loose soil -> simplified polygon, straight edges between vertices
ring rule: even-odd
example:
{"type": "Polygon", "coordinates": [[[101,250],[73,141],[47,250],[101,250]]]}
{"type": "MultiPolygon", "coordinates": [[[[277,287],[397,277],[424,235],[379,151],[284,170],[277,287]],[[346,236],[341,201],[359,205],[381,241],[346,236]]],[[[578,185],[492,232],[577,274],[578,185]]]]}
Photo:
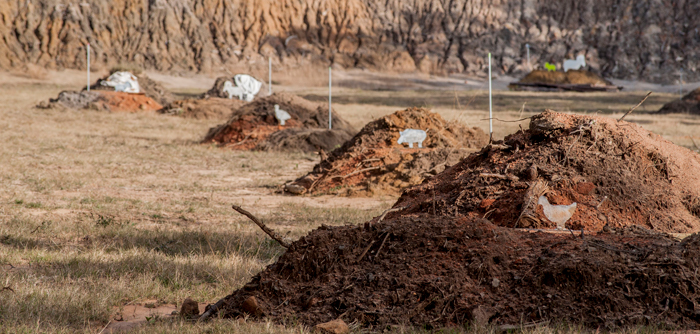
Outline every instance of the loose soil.
{"type": "MultiPolygon", "coordinates": [[[[224,85],[226,81],[234,82],[233,76],[223,76],[217,78],[212,88],[207,91],[206,93],[202,94],[201,98],[212,98],[210,97],[224,98],[228,99],[228,94],[223,92],[224,85]]],[[[267,84],[262,81],[257,80],[264,83],[260,90],[259,94],[266,90],[267,84]]]]}
{"type": "Polygon", "coordinates": [[[583,70],[556,71],[534,70],[528,74],[518,82],[509,84],[510,90],[541,91],[578,91],[582,92],[605,91],[619,91],[623,87],[614,86],[610,81],[606,80],[597,74],[589,71],[583,70]]]}
{"type": "MultiPolygon", "coordinates": [[[[151,79],[144,74],[134,74],[138,79],[140,89],[140,93],[144,94],[162,105],[167,105],[175,100],[174,95],[166,89],[159,83],[151,79]]],[[[106,76],[97,80],[94,84],[90,86],[91,91],[114,91],[114,87],[101,85],[102,81],[106,80],[110,76],[106,76]]]]}
{"type": "Polygon", "coordinates": [[[313,103],[295,95],[287,93],[276,93],[268,97],[260,98],[246,104],[234,111],[227,123],[211,128],[205,137],[203,143],[215,143],[228,148],[239,150],[253,150],[316,151],[320,149],[329,151],[341,145],[356,133],[350,124],[333,112],[332,117],[333,130],[327,130],[328,122],[328,110],[325,105],[313,103]],[[284,126],[279,125],[274,115],[274,104],[279,104],[281,110],[285,110],[291,117],[284,126]]]}
{"type": "Polygon", "coordinates": [[[360,195],[364,196],[381,194],[398,195],[405,188],[421,183],[426,178],[441,172],[447,167],[455,164],[472,152],[476,151],[488,142],[488,136],[479,128],[469,128],[457,122],[446,122],[440,115],[421,108],[412,108],[399,111],[369,123],[354,137],[339,148],[331,152],[328,157],[315,166],[312,172],[285,186],[288,192],[298,194],[313,194],[330,193],[342,195],[360,195]],[[422,148],[408,148],[407,144],[397,144],[399,132],[409,128],[425,130],[428,134],[422,148]]]}
{"type": "Polygon", "coordinates": [[[121,92],[99,91],[83,91],[79,92],[73,91],[62,91],[56,99],[51,99],[47,102],[40,103],[37,107],[46,109],[51,108],[86,109],[92,110],[114,112],[148,112],[162,109],[163,107],[154,100],[143,94],[134,94],[121,92]]]}
{"type": "Polygon", "coordinates": [[[179,116],[187,118],[202,119],[228,120],[236,110],[247,102],[236,99],[220,98],[213,97],[205,99],[190,99],[174,101],[159,111],[160,113],[179,116]]]}
{"type": "Polygon", "coordinates": [[[700,115],[700,88],[699,88],[692,91],[679,100],[675,100],[664,105],[661,109],[656,112],[658,114],[681,113],[690,114],[696,114],[700,115]]]}
{"type": "Polygon", "coordinates": [[[536,204],[538,195],[546,195],[551,204],[566,205],[576,202],[579,206],[567,224],[569,228],[599,231],[607,224],[614,227],[637,225],[660,232],[688,233],[700,231],[700,155],[688,149],[678,146],[635,124],[596,116],[577,116],[546,111],[532,118],[529,130],[518,132],[505,138],[503,143],[489,146],[433,179],[409,190],[395,205],[408,207],[406,213],[434,210],[438,215],[464,215],[475,211],[498,225],[508,227],[552,228],[557,227],[539,212],[529,212],[530,216],[521,216],[528,202],[536,204]],[[535,191],[535,183],[543,185],[539,191],[535,191]]]}
{"type": "Polygon", "coordinates": [[[631,123],[604,118],[546,112],[532,118],[530,129],[508,136],[503,142],[491,144],[435,177],[404,192],[392,211],[360,226],[322,227],[293,243],[285,254],[237,291],[217,303],[217,310],[225,317],[260,315],[280,322],[293,318],[309,326],[339,318],[379,330],[395,325],[412,325],[427,328],[461,325],[470,322],[500,326],[563,321],[606,330],[645,324],[671,329],[700,329],[696,300],[700,297],[700,282],[694,273],[700,269],[700,234],[679,241],[663,231],[700,231],[700,155],[675,145],[631,123]],[[555,204],[580,203],[567,226],[579,230],[555,234],[533,229],[514,229],[517,222],[528,222],[528,227],[551,227],[537,207],[529,220],[519,219],[536,184],[545,185],[540,191],[555,204]],[[242,302],[252,296],[257,302],[254,310],[242,302]]]}

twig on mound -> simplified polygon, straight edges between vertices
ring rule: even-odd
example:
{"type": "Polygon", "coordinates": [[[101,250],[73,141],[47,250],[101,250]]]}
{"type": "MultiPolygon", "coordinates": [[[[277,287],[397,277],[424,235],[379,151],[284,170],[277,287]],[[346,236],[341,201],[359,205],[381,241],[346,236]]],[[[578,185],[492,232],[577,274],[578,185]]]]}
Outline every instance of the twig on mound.
{"type": "MultiPolygon", "coordinates": [[[[386,210],[385,210],[379,218],[377,222],[378,223],[382,221],[388,213],[399,211],[404,209],[408,207],[406,206],[404,207],[391,208],[386,210]]],[[[371,227],[371,224],[370,225],[371,227]]]]}
{"type": "Polygon", "coordinates": [[[482,173],[478,176],[486,178],[491,177],[502,179],[504,180],[519,181],[519,179],[517,176],[511,175],[506,175],[490,173],[482,173]]]}
{"type": "Polygon", "coordinates": [[[238,212],[246,216],[263,230],[267,234],[273,239],[277,241],[279,244],[285,248],[289,248],[290,244],[283,239],[277,234],[256,217],[249,212],[236,205],[232,205],[232,208],[238,212]]]}
{"type": "Polygon", "coordinates": [[[637,108],[643,104],[646,100],[652,93],[651,91],[646,94],[646,95],[639,103],[623,115],[618,121],[622,121],[627,115],[631,113],[637,108]]]}
{"type": "Polygon", "coordinates": [[[364,250],[360,256],[359,256],[355,262],[357,263],[361,261],[363,257],[364,257],[371,247],[372,246],[374,245],[376,241],[372,241],[364,250]]]}
{"type": "Polygon", "coordinates": [[[112,320],[110,319],[108,322],[102,329],[98,334],[102,334],[109,325],[110,324],[112,320]]]}
{"type": "Polygon", "coordinates": [[[236,143],[229,145],[229,147],[234,147],[240,145],[246,141],[251,135],[252,134],[248,134],[244,139],[236,143]]]}
{"type": "Polygon", "coordinates": [[[357,174],[369,171],[381,169],[381,166],[377,166],[375,167],[370,167],[358,170],[343,176],[335,176],[332,178],[340,178],[344,179],[357,174]]]}
{"type": "Polygon", "coordinates": [[[383,247],[386,241],[391,233],[389,232],[387,232],[387,233],[375,255],[375,259],[377,258],[383,247]]]}

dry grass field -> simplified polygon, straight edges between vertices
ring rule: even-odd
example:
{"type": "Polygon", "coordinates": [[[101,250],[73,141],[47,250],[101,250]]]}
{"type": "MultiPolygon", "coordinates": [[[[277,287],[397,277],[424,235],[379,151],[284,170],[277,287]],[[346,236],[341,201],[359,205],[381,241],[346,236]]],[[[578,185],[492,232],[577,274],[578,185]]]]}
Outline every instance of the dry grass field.
{"type": "MultiPolygon", "coordinates": [[[[197,143],[217,121],[194,120],[154,114],[132,114],[32,108],[37,102],[56,96],[61,90],[81,88],[83,76],[24,78],[0,72],[0,226],[0,333],[98,333],[106,327],[109,333],[136,305],[146,312],[144,324],[131,330],[135,333],[305,333],[310,330],[291,321],[284,326],[268,323],[216,319],[204,324],[195,324],[159,314],[155,310],[176,308],[187,296],[203,303],[212,303],[243,285],[253,275],[274,261],[284,250],[231,208],[230,204],[238,204],[264,219],[270,226],[293,240],[322,225],[359,224],[377,215],[393,204],[394,198],[290,197],[279,193],[280,185],[306,173],[319,159],[315,155],[229,151],[197,143]]],[[[488,129],[483,91],[366,91],[339,88],[334,107],[358,128],[372,119],[410,105],[429,106],[444,116],[488,129]]],[[[558,111],[599,112],[618,116],[638,102],[645,92],[618,94],[546,94],[498,92],[495,117],[509,120],[530,116],[547,107],[558,111]]],[[[700,116],[652,116],[645,113],[674,98],[671,94],[656,94],[638,112],[627,117],[681,145],[692,147],[691,134],[700,144],[700,116]]],[[[552,325],[527,330],[532,333],[581,331],[577,326],[552,325]]],[[[495,122],[496,139],[528,123],[495,122]]],[[[301,91],[297,86],[295,91],[312,99],[323,99],[324,89],[312,87],[301,91]]],[[[450,329],[442,332],[494,332],[489,328],[450,329]]],[[[179,92],[194,92],[201,87],[179,87],[179,92]]],[[[422,332],[416,329],[396,329],[400,332],[422,332]]],[[[644,328],[629,330],[633,332],[653,330],[644,328]]]]}

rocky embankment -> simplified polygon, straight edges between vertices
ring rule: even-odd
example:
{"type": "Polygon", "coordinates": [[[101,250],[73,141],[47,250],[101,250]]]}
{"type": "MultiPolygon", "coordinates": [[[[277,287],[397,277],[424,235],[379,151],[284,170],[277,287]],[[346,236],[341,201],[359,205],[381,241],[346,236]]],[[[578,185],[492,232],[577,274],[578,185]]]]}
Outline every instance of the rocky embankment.
{"type": "Polygon", "coordinates": [[[561,65],[563,58],[585,53],[590,69],[606,77],[668,83],[678,79],[678,69],[683,68],[686,80],[698,80],[699,21],[693,17],[700,11],[700,1],[608,0],[564,0],[555,2],[543,0],[398,0],[384,1],[358,0],[179,0],[173,1],[97,0],[8,0],[0,2],[0,68],[15,68],[31,64],[51,68],[85,68],[85,48],[89,41],[96,67],[130,63],[162,71],[183,71],[218,72],[229,69],[265,69],[267,56],[272,57],[276,66],[336,65],[346,68],[360,67],[378,71],[483,74],[487,52],[493,53],[495,69],[500,73],[521,74],[527,71],[526,42],[531,46],[531,62],[536,68],[546,61],[561,65]]]}

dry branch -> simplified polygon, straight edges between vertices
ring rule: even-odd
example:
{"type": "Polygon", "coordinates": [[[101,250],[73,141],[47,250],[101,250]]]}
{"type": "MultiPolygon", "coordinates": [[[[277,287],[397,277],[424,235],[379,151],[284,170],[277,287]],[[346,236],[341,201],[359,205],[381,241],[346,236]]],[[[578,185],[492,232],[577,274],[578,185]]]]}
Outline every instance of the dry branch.
{"type": "Polygon", "coordinates": [[[639,103],[623,115],[618,121],[622,121],[627,115],[631,113],[637,108],[643,104],[646,100],[652,93],[651,91],[646,94],[646,95],[639,103]]]}
{"type": "Polygon", "coordinates": [[[285,248],[289,248],[290,244],[287,242],[271,229],[266,226],[263,222],[249,212],[236,205],[232,205],[233,209],[247,217],[257,225],[267,234],[285,248]]]}

